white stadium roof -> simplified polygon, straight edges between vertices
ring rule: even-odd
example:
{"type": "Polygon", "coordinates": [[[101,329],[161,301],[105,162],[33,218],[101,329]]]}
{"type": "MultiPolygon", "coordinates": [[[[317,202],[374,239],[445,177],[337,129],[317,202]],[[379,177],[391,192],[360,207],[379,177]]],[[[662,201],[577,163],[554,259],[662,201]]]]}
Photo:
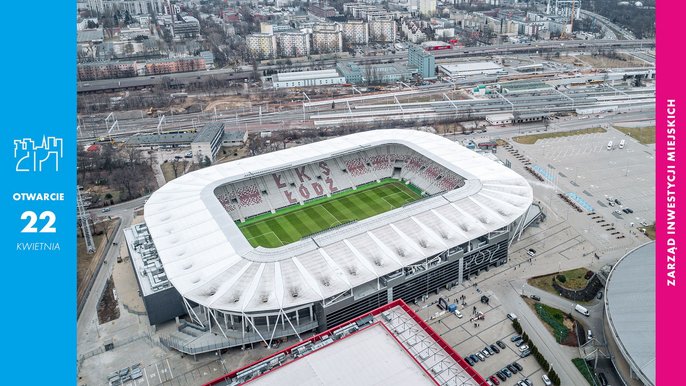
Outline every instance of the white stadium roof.
{"type": "Polygon", "coordinates": [[[605,308],[612,331],[616,337],[620,350],[632,368],[632,374],[637,374],[639,379],[646,384],[656,385],[656,345],[655,338],[656,334],[655,293],[655,242],[649,242],[629,252],[616,263],[611,272],[606,285],[605,308]]]}
{"type": "Polygon", "coordinates": [[[173,180],[154,193],[145,205],[145,220],[169,279],[182,296],[204,306],[229,312],[261,312],[307,305],[333,296],[480,236],[508,225],[526,212],[532,201],[532,189],[523,177],[508,168],[444,138],[423,132],[406,130],[377,130],[345,136],[205,168],[173,180]],[[405,146],[465,178],[464,186],[370,218],[347,225],[277,248],[252,247],[214,194],[215,187],[244,179],[363,150],[374,146],[394,143],[405,146]]]}

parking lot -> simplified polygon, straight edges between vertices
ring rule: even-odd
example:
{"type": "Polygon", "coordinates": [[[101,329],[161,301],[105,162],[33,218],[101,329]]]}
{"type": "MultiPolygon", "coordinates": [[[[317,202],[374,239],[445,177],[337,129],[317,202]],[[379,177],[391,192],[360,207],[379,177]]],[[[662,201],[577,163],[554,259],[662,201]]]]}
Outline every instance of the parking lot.
{"type": "MultiPolygon", "coordinates": [[[[536,198],[546,204],[556,214],[564,217],[600,249],[610,249],[623,246],[624,239],[637,233],[641,224],[653,224],[655,215],[654,202],[655,179],[654,174],[654,147],[638,143],[630,137],[612,128],[606,132],[540,140],[534,145],[513,144],[513,148],[528,159],[534,169],[543,177],[543,182],[532,181],[536,198]],[[569,195],[579,206],[584,208],[583,215],[594,211],[594,215],[582,220],[573,209],[556,197],[559,193],[569,195]],[[623,139],[625,144],[621,150],[618,145],[623,139]],[[612,140],[612,149],[608,151],[608,144],[612,140]],[[628,207],[633,213],[622,212],[628,207]]],[[[522,167],[521,162],[511,157],[515,171],[522,167]]],[[[499,156],[508,158],[509,153],[501,152],[499,156]]],[[[528,172],[519,172],[527,177],[528,172]]]]}
{"type": "Polygon", "coordinates": [[[524,358],[519,357],[520,349],[510,340],[516,333],[512,326],[512,322],[507,317],[507,312],[496,296],[489,292],[482,291],[468,282],[448,290],[442,290],[439,295],[432,295],[427,300],[416,305],[411,305],[423,319],[427,320],[430,326],[463,357],[479,352],[483,352],[487,346],[494,345],[500,339],[506,348],[499,348],[500,352],[478,361],[473,366],[481,375],[487,378],[514,362],[522,366],[522,370],[499,382],[506,385],[515,385],[519,381],[528,378],[535,384],[542,384],[541,377],[544,373],[534,358],[530,355],[524,358]],[[462,315],[461,319],[453,313],[446,312],[442,314],[436,303],[439,297],[443,297],[450,303],[459,304],[458,309],[462,315]],[[483,320],[472,320],[475,306],[477,313],[483,313],[483,320]],[[488,304],[482,303],[480,299],[484,295],[488,296],[489,300],[488,304]],[[465,296],[463,306],[459,296],[465,296]]]}

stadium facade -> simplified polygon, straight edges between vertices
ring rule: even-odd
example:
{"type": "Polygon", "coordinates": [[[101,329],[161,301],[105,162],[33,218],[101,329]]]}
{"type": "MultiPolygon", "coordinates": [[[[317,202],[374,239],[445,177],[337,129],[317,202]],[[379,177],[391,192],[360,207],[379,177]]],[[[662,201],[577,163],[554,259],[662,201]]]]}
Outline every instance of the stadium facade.
{"type": "MultiPolygon", "coordinates": [[[[523,177],[505,167],[444,138],[424,132],[405,130],[378,130],[350,135],[205,168],[173,180],[153,194],[144,207],[148,246],[152,243],[165,277],[179,294],[190,320],[161,342],[189,355],[259,342],[270,344],[274,339],[327,329],[398,299],[413,302],[506,262],[509,245],[514,235],[522,230],[532,203],[532,189],[523,177]],[[347,222],[278,248],[252,247],[236,224],[250,218],[346,191],[388,177],[421,188],[422,199],[363,220],[347,222]]],[[[132,257],[137,254],[135,240],[127,238],[132,257]]]]}

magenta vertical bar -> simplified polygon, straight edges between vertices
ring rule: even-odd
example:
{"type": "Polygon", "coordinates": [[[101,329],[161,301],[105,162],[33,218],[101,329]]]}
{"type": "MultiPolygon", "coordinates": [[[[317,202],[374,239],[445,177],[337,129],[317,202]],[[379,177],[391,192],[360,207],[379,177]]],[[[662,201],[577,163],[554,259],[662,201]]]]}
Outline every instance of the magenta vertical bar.
{"type": "MultiPolygon", "coordinates": [[[[686,298],[686,280],[678,275],[678,262],[672,246],[682,251],[686,250],[683,237],[678,237],[678,228],[686,226],[683,215],[684,210],[677,210],[679,202],[679,195],[684,189],[678,187],[686,184],[686,176],[682,176],[679,182],[677,178],[678,159],[676,155],[676,132],[679,126],[679,117],[686,115],[686,100],[683,89],[686,82],[683,81],[684,56],[683,43],[679,29],[682,23],[685,7],[683,1],[671,1],[661,0],[656,3],[656,67],[658,72],[656,76],[657,87],[656,110],[656,275],[656,385],[669,384],[683,377],[683,355],[678,352],[678,347],[685,341],[684,318],[685,314],[683,305],[686,298]]],[[[681,197],[681,207],[686,206],[686,201],[681,197]]],[[[686,138],[682,133],[680,140],[686,142],[686,138]]]]}

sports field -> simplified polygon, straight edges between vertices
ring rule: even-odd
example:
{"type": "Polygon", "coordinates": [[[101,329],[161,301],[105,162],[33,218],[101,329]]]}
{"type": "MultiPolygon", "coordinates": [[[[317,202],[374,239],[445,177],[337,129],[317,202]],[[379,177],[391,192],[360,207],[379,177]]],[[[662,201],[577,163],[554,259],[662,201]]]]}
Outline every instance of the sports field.
{"type": "Polygon", "coordinates": [[[364,185],[355,190],[349,190],[335,194],[330,197],[323,197],[309,202],[302,206],[294,205],[280,210],[273,214],[269,213],[252,218],[243,223],[236,223],[253,247],[260,246],[270,248],[282,246],[299,240],[306,236],[346,223],[367,218],[400,207],[421,197],[417,189],[396,180],[385,180],[364,185]]]}

